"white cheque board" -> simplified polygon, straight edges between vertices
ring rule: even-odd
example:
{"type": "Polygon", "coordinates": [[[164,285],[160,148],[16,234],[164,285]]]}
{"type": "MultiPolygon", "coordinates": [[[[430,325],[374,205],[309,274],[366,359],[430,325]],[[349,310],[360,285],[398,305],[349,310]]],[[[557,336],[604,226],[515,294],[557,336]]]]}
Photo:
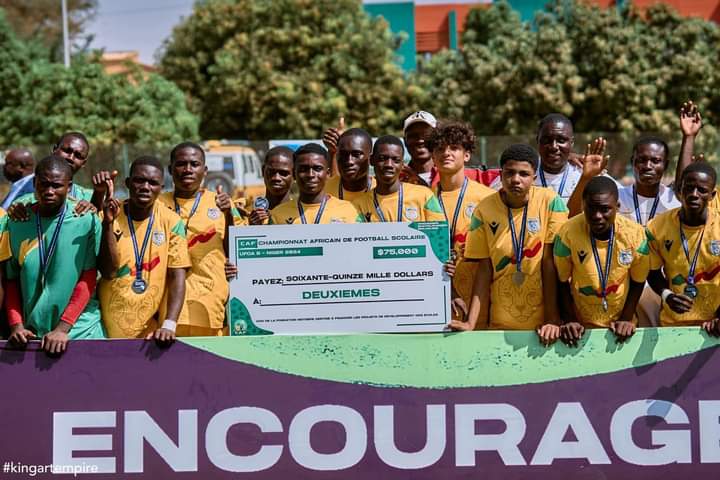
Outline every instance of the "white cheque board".
{"type": "Polygon", "coordinates": [[[237,266],[238,276],[230,282],[229,321],[231,335],[274,334],[310,334],[376,332],[436,332],[445,330],[450,318],[450,280],[443,267],[449,256],[449,236],[446,222],[419,222],[415,223],[376,223],[309,225],[279,225],[232,227],[230,231],[230,257],[237,266]]]}

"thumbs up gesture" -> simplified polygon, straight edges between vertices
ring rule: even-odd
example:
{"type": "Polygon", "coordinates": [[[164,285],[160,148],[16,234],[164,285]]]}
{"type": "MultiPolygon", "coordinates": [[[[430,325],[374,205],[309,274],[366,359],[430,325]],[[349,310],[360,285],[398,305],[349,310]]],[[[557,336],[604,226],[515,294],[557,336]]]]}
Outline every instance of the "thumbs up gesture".
{"type": "Polygon", "coordinates": [[[337,145],[339,138],[346,129],[344,116],[340,116],[337,127],[332,127],[326,130],[323,135],[322,139],[324,144],[328,150],[331,156],[334,156],[337,150],[337,145]]]}
{"type": "Polygon", "coordinates": [[[216,187],[216,205],[221,211],[227,215],[231,213],[232,205],[232,201],[229,194],[223,191],[222,185],[218,184],[216,187]]]}

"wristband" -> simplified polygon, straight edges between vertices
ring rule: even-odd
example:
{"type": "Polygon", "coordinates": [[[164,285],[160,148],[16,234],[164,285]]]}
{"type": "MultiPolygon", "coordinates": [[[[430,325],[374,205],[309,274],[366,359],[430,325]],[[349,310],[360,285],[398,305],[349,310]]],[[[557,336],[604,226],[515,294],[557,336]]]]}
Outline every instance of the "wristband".
{"type": "Polygon", "coordinates": [[[662,302],[667,303],[667,299],[669,296],[674,294],[674,292],[672,290],[668,289],[664,289],[661,294],[661,296],[662,302]]]}
{"type": "Polygon", "coordinates": [[[165,319],[163,323],[162,324],[161,328],[164,329],[174,332],[176,331],[177,323],[176,321],[168,319],[165,319]]]}

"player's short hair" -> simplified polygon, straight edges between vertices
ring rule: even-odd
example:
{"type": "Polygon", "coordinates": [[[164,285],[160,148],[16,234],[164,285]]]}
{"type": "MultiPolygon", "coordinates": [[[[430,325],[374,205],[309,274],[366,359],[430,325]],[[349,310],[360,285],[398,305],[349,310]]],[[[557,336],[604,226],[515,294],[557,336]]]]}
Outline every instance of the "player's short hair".
{"type": "Polygon", "coordinates": [[[661,146],[664,150],[664,165],[667,166],[669,159],[670,152],[668,144],[662,138],[655,136],[645,136],[638,139],[634,144],[632,150],[631,163],[634,163],[637,151],[640,146],[649,145],[656,145],[661,146]]]}
{"type": "Polygon", "coordinates": [[[717,180],[717,174],[715,170],[709,163],[705,162],[693,162],[687,167],[683,171],[681,175],[681,187],[684,182],[686,177],[691,173],[704,173],[708,175],[712,180],[713,187],[715,187],[717,180]]]}
{"type": "Polygon", "coordinates": [[[71,181],[73,177],[73,172],[72,168],[66,159],[57,155],[49,155],[40,160],[37,164],[34,171],[36,176],[46,172],[55,171],[64,173],[67,177],[67,179],[71,181]]]}
{"type": "Polygon", "coordinates": [[[403,143],[401,139],[393,135],[383,135],[376,140],[372,152],[372,156],[376,155],[378,150],[379,146],[384,145],[394,145],[400,147],[403,156],[405,152],[405,148],[403,143]]]}
{"type": "Polygon", "coordinates": [[[70,132],[66,132],[61,135],[58,139],[53,146],[53,150],[59,148],[62,143],[68,138],[76,138],[82,141],[87,146],[89,152],[90,146],[89,142],[87,138],[82,132],[76,131],[72,131],[70,132]]]}
{"type": "Polygon", "coordinates": [[[322,146],[316,143],[312,142],[304,145],[297,149],[294,154],[293,160],[295,165],[298,159],[301,155],[310,154],[316,154],[323,157],[328,165],[329,166],[330,162],[329,155],[326,149],[322,146]]]}
{"type": "Polygon", "coordinates": [[[191,149],[200,152],[203,163],[205,163],[205,152],[203,148],[198,144],[190,141],[186,141],[176,145],[170,152],[170,162],[171,164],[175,162],[177,154],[181,151],[185,149],[191,149]]]}
{"type": "Polygon", "coordinates": [[[536,172],[538,165],[538,153],[532,146],[525,144],[513,144],[506,148],[502,153],[499,161],[501,170],[508,161],[523,161],[529,163],[536,172]]]}
{"type": "Polygon", "coordinates": [[[342,139],[352,137],[356,137],[360,138],[365,142],[366,142],[369,147],[372,147],[373,141],[372,143],[372,138],[369,133],[365,130],[361,128],[352,128],[347,130],[341,134],[338,140],[338,145],[342,139]]]}
{"type": "Polygon", "coordinates": [[[142,166],[151,166],[157,168],[161,173],[164,177],[164,169],[159,159],[153,156],[149,155],[145,155],[138,157],[131,163],[129,171],[129,175],[131,176],[136,168],[142,166]]]}
{"type": "Polygon", "coordinates": [[[538,125],[538,136],[542,128],[547,124],[561,124],[570,125],[571,131],[575,129],[572,122],[567,116],[559,113],[550,113],[541,119],[538,125]]]}
{"type": "Polygon", "coordinates": [[[583,200],[587,200],[590,196],[600,194],[610,193],[616,201],[619,197],[618,188],[616,182],[607,176],[596,176],[590,180],[583,191],[583,195],[582,196],[583,200]]]}
{"type": "Polygon", "coordinates": [[[428,149],[432,152],[437,148],[441,148],[450,145],[461,145],[465,151],[471,153],[475,150],[476,137],[472,127],[468,124],[460,122],[449,122],[442,123],[432,130],[426,142],[428,149]]]}
{"type": "Polygon", "coordinates": [[[293,150],[288,147],[284,146],[275,146],[267,151],[264,157],[263,166],[268,162],[270,158],[277,156],[285,157],[294,162],[294,154],[293,150]]]}

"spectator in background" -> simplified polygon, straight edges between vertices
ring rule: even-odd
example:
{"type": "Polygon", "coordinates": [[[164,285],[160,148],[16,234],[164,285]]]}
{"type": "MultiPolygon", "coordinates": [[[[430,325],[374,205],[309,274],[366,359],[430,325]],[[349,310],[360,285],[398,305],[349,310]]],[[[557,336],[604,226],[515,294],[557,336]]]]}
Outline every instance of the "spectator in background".
{"type": "Polygon", "coordinates": [[[26,148],[10,150],[6,155],[3,169],[3,173],[5,177],[11,184],[9,191],[5,198],[0,206],[6,210],[15,199],[26,194],[30,194],[34,192],[34,184],[33,180],[34,176],[35,161],[31,152],[26,148]]]}

